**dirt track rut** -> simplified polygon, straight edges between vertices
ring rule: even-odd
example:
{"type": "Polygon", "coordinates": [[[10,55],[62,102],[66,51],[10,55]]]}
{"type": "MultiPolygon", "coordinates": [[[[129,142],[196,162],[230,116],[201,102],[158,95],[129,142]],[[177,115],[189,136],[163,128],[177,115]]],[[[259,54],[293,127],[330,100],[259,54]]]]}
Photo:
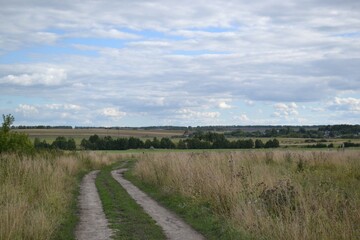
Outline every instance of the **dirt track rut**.
{"type": "Polygon", "coordinates": [[[198,240],[205,238],[194,230],[182,220],[174,214],[168,210],[159,205],[156,201],[153,200],[131,183],[123,178],[122,173],[127,169],[119,169],[111,172],[113,178],[121,184],[126,190],[129,194],[138,204],[142,206],[145,211],[162,227],[168,239],[173,240],[198,240]]]}
{"type": "Polygon", "coordinates": [[[103,240],[110,239],[112,233],[108,226],[107,220],[103,211],[101,201],[99,197],[98,192],[95,185],[95,180],[97,175],[99,171],[92,171],[83,178],[80,188],[79,204],[80,208],[80,221],[76,229],[75,234],[77,240],[103,240]]]}

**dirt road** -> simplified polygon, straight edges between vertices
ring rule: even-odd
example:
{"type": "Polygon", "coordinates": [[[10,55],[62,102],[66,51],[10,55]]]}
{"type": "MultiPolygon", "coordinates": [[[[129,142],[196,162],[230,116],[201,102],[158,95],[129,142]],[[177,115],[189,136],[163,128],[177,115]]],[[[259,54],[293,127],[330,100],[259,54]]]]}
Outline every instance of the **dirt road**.
{"type": "Polygon", "coordinates": [[[174,214],[161,206],[156,202],[149,197],[130,182],[124,179],[122,173],[127,169],[119,169],[111,172],[111,173],[115,180],[119,182],[126,190],[129,194],[138,204],[142,206],[145,211],[162,227],[168,239],[173,240],[184,240],[182,239],[191,240],[199,240],[205,238],[194,230],[182,220],[174,214]]]}
{"type": "Polygon", "coordinates": [[[112,232],[108,227],[108,223],[102,208],[102,205],[95,185],[95,181],[98,171],[92,171],[83,178],[80,188],[79,204],[80,208],[80,221],[75,231],[76,239],[81,240],[103,240],[110,239],[112,232]]]}

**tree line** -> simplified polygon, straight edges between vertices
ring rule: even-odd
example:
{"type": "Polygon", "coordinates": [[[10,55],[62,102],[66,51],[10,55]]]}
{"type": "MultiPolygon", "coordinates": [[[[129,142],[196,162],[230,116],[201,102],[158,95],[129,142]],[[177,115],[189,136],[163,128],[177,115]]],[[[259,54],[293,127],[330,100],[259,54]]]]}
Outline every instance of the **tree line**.
{"type": "Polygon", "coordinates": [[[67,139],[66,137],[60,136],[59,136],[50,144],[46,142],[46,140],[41,141],[39,138],[35,138],[34,143],[35,150],[36,149],[40,150],[49,149],[53,149],[68,150],[72,151],[77,149],[75,140],[72,138],[67,139]]]}
{"type": "Polygon", "coordinates": [[[265,143],[258,139],[254,141],[251,139],[229,141],[223,134],[213,133],[209,132],[201,135],[199,134],[191,138],[185,139],[186,140],[181,139],[176,143],[169,138],[166,137],[159,139],[155,137],[152,139],[148,139],[144,141],[139,138],[134,137],[124,138],[112,138],[110,135],[102,138],[97,135],[93,135],[88,138],[82,140],[80,145],[82,149],[91,150],[116,150],[139,149],[147,149],[151,148],[162,149],[240,149],[263,148],[276,148],[280,146],[279,141],[276,139],[269,140],[265,143]]]}
{"type": "MultiPolygon", "coordinates": [[[[298,126],[283,126],[281,127],[277,126],[267,129],[263,131],[258,130],[254,131],[246,131],[239,129],[224,133],[228,136],[237,137],[272,137],[295,138],[352,138],[360,138],[360,125],[348,125],[345,124],[341,125],[333,125],[312,127],[298,126]]],[[[255,125],[253,129],[256,129],[255,125]]]]}

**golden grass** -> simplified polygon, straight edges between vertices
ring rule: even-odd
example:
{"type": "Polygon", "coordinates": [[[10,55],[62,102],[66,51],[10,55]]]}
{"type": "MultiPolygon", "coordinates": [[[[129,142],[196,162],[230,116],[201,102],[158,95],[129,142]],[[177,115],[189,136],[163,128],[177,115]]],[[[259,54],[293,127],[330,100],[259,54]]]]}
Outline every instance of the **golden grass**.
{"type": "Polygon", "coordinates": [[[77,182],[76,177],[79,172],[99,168],[104,165],[112,163],[115,159],[115,156],[94,153],[64,154],[57,155],[49,153],[45,153],[34,157],[22,157],[15,155],[0,155],[0,239],[50,239],[52,235],[63,221],[71,203],[72,193],[76,186],[77,182]]]}
{"type": "Polygon", "coordinates": [[[195,201],[208,203],[215,214],[226,218],[229,225],[237,229],[251,233],[256,239],[360,239],[360,151],[347,151],[343,152],[333,151],[279,151],[253,151],[214,153],[182,153],[144,154],[140,156],[141,160],[135,165],[134,174],[144,181],[157,186],[169,194],[178,193],[191,198],[195,201]]]}

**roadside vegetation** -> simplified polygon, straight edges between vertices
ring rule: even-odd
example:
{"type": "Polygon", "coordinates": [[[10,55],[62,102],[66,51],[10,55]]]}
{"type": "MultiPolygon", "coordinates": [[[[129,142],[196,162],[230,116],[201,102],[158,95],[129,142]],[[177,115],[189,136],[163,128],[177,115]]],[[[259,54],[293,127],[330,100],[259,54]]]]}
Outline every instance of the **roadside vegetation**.
{"type": "MultiPolygon", "coordinates": [[[[226,234],[230,240],[236,236],[245,236],[256,239],[360,239],[360,188],[360,151],[266,151],[251,151],[219,153],[154,153],[138,155],[140,159],[134,168],[132,174],[140,186],[162,202],[177,211],[181,215],[186,217],[189,223],[196,222],[197,217],[191,212],[194,206],[201,212],[208,213],[217,220],[210,221],[208,227],[195,227],[203,231],[209,231],[220,226],[228,232],[237,231],[238,235],[226,234]],[[170,201],[175,195],[176,203],[170,201]]],[[[203,232],[209,238],[216,239],[215,235],[203,232]]]]}
{"type": "Polygon", "coordinates": [[[10,125],[14,122],[14,118],[10,115],[3,115],[4,121],[0,130],[0,239],[73,239],[73,233],[77,222],[76,207],[76,197],[78,193],[78,184],[82,176],[87,172],[93,169],[98,169],[115,161],[115,156],[91,152],[80,152],[82,153],[56,151],[57,150],[36,152],[32,144],[27,135],[10,131],[10,125]]]}
{"type": "Polygon", "coordinates": [[[76,211],[76,196],[78,192],[78,183],[82,175],[93,169],[98,169],[115,161],[114,156],[97,153],[74,153],[45,152],[29,156],[23,156],[16,154],[0,154],[0,239],[71,239],[77,220],[76,211]]]}

